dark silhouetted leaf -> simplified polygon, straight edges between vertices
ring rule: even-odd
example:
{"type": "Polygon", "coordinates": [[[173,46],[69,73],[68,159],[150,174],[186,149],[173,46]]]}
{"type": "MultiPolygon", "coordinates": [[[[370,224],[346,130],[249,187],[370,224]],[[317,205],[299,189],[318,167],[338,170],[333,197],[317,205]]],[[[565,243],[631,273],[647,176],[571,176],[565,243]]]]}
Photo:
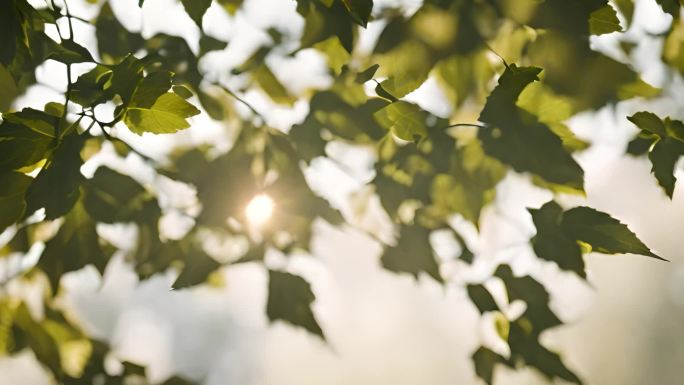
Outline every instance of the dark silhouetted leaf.
{"type": "Polygon", "coordinates": [[[563,210],[556,202],[550,201],[542,206],[540,209],[529,209],[535,226],[537,229],[537,233],[531,240],[534,250],[538,257],[546,260],[555,262],[561,269],[573,271],[582,278],[586,278],[585,268],[580,246],[575,239],[569,237],[561,226],[563,215],[563,210]]]}
{"type": "Polygon", "coordinates": [[[342,2],[354,21],[365,28],[369,20],[373,6],[373,0],[341,0],[342,2]]]}
{"type": "Polygon", "coordinates": [[[199,28],[202,29],[202,20],[205,13],[211,4],[212,0],[181,0],[182,3],[186,12],[199,28]]]}
{"type": "Polygon", "coordinates": [[[491,93],[479,119],[488,125],[479,131],[479,137],[486,153],[513,167],[516,171],[533,173],[552,183],[564,185],[577,190],[583,190],[583,170],[563,147],[561,139],[544,124],[537,121],[534,116],[516,106],[517,97],[527,85],[536,79],[541,69],[532,67],[519,68],[511,64],[500,77],[498,86],[491,93]]]}
{"type": "Polygon", "coordinates": [[[268,317],[271,321],[282,320],[296,326],[302,327],[310,332],[319,336],[324,339],[323,332],[318,324],[310,307],[315,298],[309,283],[302,278],[298,276],[285,272],[269,270],[268,299],[266,312],[268,317]]]}
{"type": "Polygon", "coordinates": [[[443,282],[439,269],[435,254],[429,242],[429,237],[430,231],[424,227],[406,225],[402,226],[398,237],[397,244],[386,248],[381,258],[383,267],[391,271],[409,273],[417,278],[419,273],[424,272],[439,282],[443,282]]]}
{"type": "Polygon", "coordinates": [[[466,289],[469,297],[471,301],[478,309],[482,313],[500,310],[494,299],[487,289],[481,284],[475,285],[467,285],[466,289]]]}
{"type": "Polygon", "coordinates": [[[26,208],[26,204],[24,198],[25,193],[32,181],[30,177],[18,172],[11,171],[0,173],[0,233],[21,218],[26,208]]]}

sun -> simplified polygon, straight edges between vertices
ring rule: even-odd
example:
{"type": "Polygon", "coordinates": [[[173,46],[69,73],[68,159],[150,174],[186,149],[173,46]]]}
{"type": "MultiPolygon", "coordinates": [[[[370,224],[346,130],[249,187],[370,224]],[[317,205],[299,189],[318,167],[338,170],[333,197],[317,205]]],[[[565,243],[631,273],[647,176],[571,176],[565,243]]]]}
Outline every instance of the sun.
{"type": "Polygon", "coordinates": [[[272,216],[275,206],[274,202],[267,194],[260,194],[253,197],[251,201],[247,205],[245,209],[245,214],[250,225],[259,228],[263,226],[272,216]]]}

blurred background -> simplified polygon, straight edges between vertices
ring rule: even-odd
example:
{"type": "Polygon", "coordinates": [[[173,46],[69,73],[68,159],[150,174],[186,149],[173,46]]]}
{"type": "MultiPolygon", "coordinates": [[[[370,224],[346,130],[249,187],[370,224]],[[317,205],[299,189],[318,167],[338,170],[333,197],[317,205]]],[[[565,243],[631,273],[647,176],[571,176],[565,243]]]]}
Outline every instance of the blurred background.
{"type": "MultiPolygon", "coordinates": [[[[311,258],[293,257],[287,266],[311,282],[317,298],[313,308],[329,343],[281,322],[269,324],[265,316],[267,272],[251,263],[223,269],[224,286],[170,291],[176,273],[171,271],[141,282],[121,257],[113,259],[103,278],[91,267],[66,276],[64,304],[78,315],[86,332],[111,343],[115,353],[111,364],[126,360],[147,365],[150,378],[157,383],[176,373],[205,385],[410,384],[478,384],[470,358],[472,351],[495,334],[492,319],[482,319],[462,288],[465,278],[486,274],[490,265],[507,260],[517,273],[529,273],[545,284],[553,296],[552,308],[568,324],[545,332],[542,342],[559,352],[588,385],[679,385],[684,379],[684,255],[681,249],[684,224],[684,200],[680,185],[670,202],[653,179],[647,159],[624,155],[624,148],[637,129],[623,117],[643,109],[684,119],[684,84],[681,78],[666,78],[660,59],[663,41],[657,35],[667,29],[673,18],[662,12],[654,0],[639,0],[627,36],[638,43],[631,58],[645,81],[664,89],[662,97],[648,101],[629,101],[573,117],[568,123],[575,133],[593,145],[576,156],[585,171],[586,198],[564,197],[564,203],[589,204],[623,221],[670,264],[632,255],[587,255],[588,283],[536,258],[528,242],[535,229],[525,207],[538,207],[552,196],[531,184],[526,177],[510,174],[497,188],[497,199],[484,211],[479,234],[465,222],[457,223],[478,258],[473,266],[447,271],[451,282],[446,289],[427,277],[414,278],[380,269],[378,243],[358,229],[317,224],[311,258]]],[[[213,4],[203,21],[208,34],[230,42],[226,50],[209,53],[200,63],[203,71],[218,78],[245,60],[264,40],[269,26],[299,34],[303,24],[292,0],[246,0],[244,7],[232,17],[213,4]]],[[[358,228],[370,230],[379,237],[392,230],[377,201],[371,201],[359,210],[373,162],[368,151],[339,144],[329,150],[348,167],[343,171],[332,161],[314,161],[306,173],[310,186],[356,220],[358,228]]],[[[148,0],[140,11],[135,0],[114,0],[110,4],[123,25],[148,37],[160,32],[183,36],[195,50],[199,31],[176,0],[148,0]]],[[[151,157],[162,158],[176,145],[209,143],[229,148],[232,131],[202,114],[194,118],[191,128],[176,135],[139,137],[122,130],[117,134],[151,157]]],[[[290,56],[268,56],[275,75],[294,93],[329,85],[325,60],[311,48],[290,56]]],[[[156,181],[142,159],[132,156],[122,160],[108,148],[84,165],[83,173],[90,176],[100,163],[127,170],[140,180],[155,184],[162,194],[179,206],[193,204],[194,194],[183,186],[156,181]]],[[[13,358],[0,358],[0,385],[48,385],[49,377],[29,352],[13,358]]],[[[37,70],[39,83],[15,102],[15,107],[39,106],[58,97],[66,84],[62,67],[49,61],[37,70]]],[[[286,131],[306,116],[309,106],[302,99],[289,108],[275,104],[255,90],[244,97],[264,115],[269,125],[286,131]]],[[[451,115],[450,104],[435,81],[430,80],[406,98],[438,116],[451,115]]],[[[496,384],[543,384],[548,382],[532,370],[515,371],[498,367],[496,384]]],[[[615,33],[592,38],[593,48],[619,58],[615,33]]],[[[106,226],[97,229],[123,247],[133,238],[126,226],[106,226]]],[[[81,0],[70,0],[71,13],[88,19],[96,16],[100,6],[81,0]]],[[[183,219],[167,215],[162,222],[162,233],[171,238],[184,231],[183,219]]],[[[78,22],[76,36],[83,45],[96,52],[93,28],[78,22]]],[[[42,293],[15,281],[5,289],[30,301],[42,293]]],[[[457,246],[435,236],[434,243],[441,257],[457,253],[457,246]]],[[[371,22],[359,43],[371,46],[383,26],[371,22]]],[[[375,1],[410,7],[421,4],[416,0],[375,1]]],[[[273,263],[283,263],[276,254],[273,263]]]]}

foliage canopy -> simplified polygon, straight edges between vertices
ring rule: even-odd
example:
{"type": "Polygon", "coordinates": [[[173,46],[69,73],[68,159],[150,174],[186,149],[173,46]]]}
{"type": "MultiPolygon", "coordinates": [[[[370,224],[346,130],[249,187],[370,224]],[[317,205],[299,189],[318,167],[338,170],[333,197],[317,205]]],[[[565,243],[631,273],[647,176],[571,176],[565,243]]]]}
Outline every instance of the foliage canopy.
{"type": "MultiPolygon", "coordinates": [[[[482,209],[494,199],[496,185],[510,172],[529,175],[531,182],[558,195],[584,193],[584,171],[572,155],[588,147],[563,123],[574,114],[632,98],[653,98],[661,91],[644,82],[629,64],[590,49],[591,36],[624,32],[633,18],[633,0],[465,0],[426,0],[415,10],[374,7],[373,0],[296,0],[296,8],[305,23],[300,37],[269,29],[270,39],[227,76],[242,77],[244,86],[237,91],[208,76],[198,63],[206,55],[230,44],[204,32],[203,19],[213,0],[180,0],[188,16],[201,31],[197,51],[184,38],[163,34],[144,37],[123,27],[107,0],[99,2],[99,16],[89,21],[70,13],[67,2],[54,2],[38,9],[26,0],[0,1],[0,229],[9,241],[0,249],[0,257],[26,253],[37,244],[45,244],[38,262],[8,279],[47,281],[43,319],[34,316],[20,298],[4,295],[0,299],[0,354],[12,354],[28,347],[60,384],[120,384],[128,376],[144,376],[145,368],[126,362],[121,373],[108,373],[103,365],[109,346],[88,336],[58,304],[61,276],[91,265],[102,273],[113,254],[123,252],[142,280],[170,268],[179,272],[173,288],[184,289],[211,281],[212,273],[229,264],[258,263],[268,269],[269,295],[265,312],[271,320],[282,320],[325,338],[310,305],[316,299],[308,281],[268,265],[263,256],[269,248],[287,254],[309,250],[313,221],[319,218],[339,226],[349,220],[309,188],[303,169],[316,158],[328,156],[328,144],[336,141],[374,149],[374,174],[368,184],[395,225],[396,241],[382,244],[381,266],[394,272],[428,276],[447,285],[429,238],[434,231],[447,230],[461,245],[460,263],[471,264],[477,259],[450,221],[458,214],[478,228],[482,209]],[[106,145],[122,156],[139,157],[163,177],[194,186],[201,209],[183,212],[194,224],[180,239],[164,239],[159,233],[159,219],[170,210],[153,186],[144,185],[129,174],[101,165],[90,179],[81,174],[81,166],[106,145]],[[211,147],[180,147],[165,161],[145,156],[116,134],[123,129],[136,134],[169,134],[189,128],[201,112],[238,130],[229,152],[211,147]],[[295,95],[278,78],[266,60],[271,54],[314,49],[326,58],[332,82],[326,87],[295,95]],[[62,63],[68,83],[61,100],[50,101],[42,109],[16,108],[14,101],[36,83],[35,69],[47,61],[62,63]],[[300,98],[309,101],[309,114],[285,133],[275,129],[240,95],[258,88],[275,103],[290,106],[300,98]],[[453,116],[437,116],[404,98],[431,77],[437,80],[453,107],[453,116]],[[243,208],[255,194],[269,194],[279,207],[257,237],[252,233],[243,208]],[[132,223],[137,230],[137,247],[120,251],[99,234],[98,224],[132,223]],[[243,239],[249,244],[243,254],[231,259],[211,254],[202,244],[207,234],[224,239],[243,239]],[[369,53],[357,45],[360,33],[371,22],[385,26],[369,53]],[[98,49],[91,53],[74,33],[75,22],[93,25],[98,49]]],[[[547,377],[582,384],[579,377],[538,340],[542,331],[563,324],[549,307],[549,292],[531,276],[518,276],[504,263],[491,273],[505,284],[509,303],[518,299],[527,305],[522,315],[512,320],[502,316],[506,304],[496,300],[481,281],[466,284],[468,296],[481,313],[493,312],[504,318],[500,333],[511,349],[507,358],[484,345],[472,354],[476,375],[491,385],[495,366],[532,366],[547,377]]],[[[635,253],[662,260],[619,220],[588,206],[565,208],[553,200],[529,211],[537,232],[530,242],[536,255],[586,279],[583,255],[589,252],[609,254],[635,253]]],[[[675,164],[684,151],[684,123],[643,110],[627,118],[640,130],[626,150],[632,155],[647,155],[657,182],[671,198],[676,185],[675,164]]],[[[656,1],[672,18],[662,57],[672,75],[684,71],[684,28],[678,0],[656,1]]],[[[215,0],[230,15],[240,11],[242,0],[215,0]]],[[[165,385],[191,383],[174,376],[165,385]]]]}

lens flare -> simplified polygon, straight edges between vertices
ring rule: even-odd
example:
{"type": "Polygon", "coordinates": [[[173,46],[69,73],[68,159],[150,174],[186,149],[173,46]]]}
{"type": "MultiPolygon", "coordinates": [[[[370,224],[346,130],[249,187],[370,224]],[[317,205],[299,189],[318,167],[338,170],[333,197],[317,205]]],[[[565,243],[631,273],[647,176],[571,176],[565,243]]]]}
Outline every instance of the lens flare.
{"type": "Polygon", "coordinates": [[[268,221],[272,215],[275,207],[274,201],[266,194],[260,194],[253,197],[251,201],[247,205],[245,209],[245,214],[250,225],[258,228],[263,226],[268,221]]]}

